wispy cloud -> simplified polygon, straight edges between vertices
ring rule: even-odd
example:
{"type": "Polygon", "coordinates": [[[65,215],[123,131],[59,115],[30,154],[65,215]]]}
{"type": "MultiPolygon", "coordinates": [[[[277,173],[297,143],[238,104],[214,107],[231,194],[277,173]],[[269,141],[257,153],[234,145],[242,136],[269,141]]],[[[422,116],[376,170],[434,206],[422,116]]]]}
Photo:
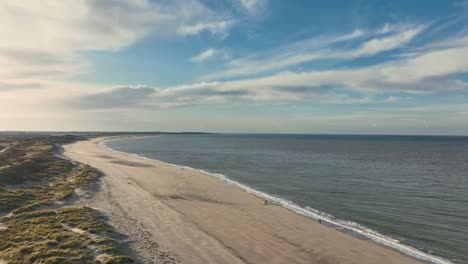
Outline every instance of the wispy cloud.
{"type": "Polygon", "coordinates": [[[208,48],[199,54],[191,58],[193,59],[190,59],[194,62],[199,63],[204,61],[214,56],[217,52],[218,51],[212,48],[208,48]]]}
{"type": "MultiPolygon", "coordinates": [[[[452,75],[457,73],[468,72],[468,43],[456,39],[452,40],[461,46],[426,50],[425,52],[374,65],[349,69],[340,69],[317,71],[289,72],[281,72],[264,77],[222,82],[202,82],[159,89],[154,88],[153,92],[142,94],[146,99],[137,101],[139,105],[161,108],[202,104],[219,104],[231,102],[270,102],[311,101],[326,104],[363,104],[383,102],[392,104],[400,99],[390,95],[386,99],[378,100],[373,98],[376,94],[395,93],[416,94],[425,93],[457,91],[468,89],[468,83],[452,75]]],[[[87,100],[88,96],[80,99],[87,100]]],[[[109,93],[114,94],[115,90],[109,93]]]]}
{"type": "Polygon", "coordinates": [[[224,36],[226,36],[229,29],[234,25],[234,21],[230,21],[229,20],[225,21],[207,22],[193,24],[191,25],[182,25],[177,29],[177,33],[180,35],[185,36],[196,35],[202,32],[208,32],[212,34],[218,34],[224,36]]]}
{"type": "Polygon", "coordinates": [[[228,52],[225,50],[218,49],[212,48],[208,48],[195,56],[191,58],[191,61],[197,63],[201,63],[207,60],[212,59],[215,57],[219,57],[223,59],[227,59],[229,56],[228,52]]]}
{"type": "Polygon", "coordinates": [[[205,75],[199,79],[211,80],[222,78],[251,75],[281,70],[292,66],[314,61],[323,60],[347,60],[374,55],[399,48],[403,46],[409,42],[424,30],[426,26],[391,26],[387,24],[383,28],[373,32],[370,39],[362,38],[366,35],[364,30],[356,30],[350,33],[336,36],[322,36],[292,44],[257,55],[241,58],[234,59],[228,62],[227,69],[205,75]],[[350,49],[344,49],[332,48],[335,44],[358,39],[363,39],[358,46],[350,49]],[[379,35],[387,34],[383,36],[379,35]]]}
{"type": "Polygon", "coordinates": [[[259,10],[259,9],[263,8],[266,3],[266,0],[238,0],[243,8],[249,12],[254,14],[258,12],[259,10]]]}
{"type": "MultiPolygon", "coordinates": [[[[401,30],[394,34],[388,36],[382,37],[376,37],[363,43],[356,49],[348,52],[338,53],[337,58],[354,58],[364,56],[369,56],[377,54],[382,52],[396,49],[401,47],[409,42],[424,30],[425,26],[418,26],[413,28],[406,28],[401,30]]],[[[330,56],[333,57],[333,55],[330,56]]]]}

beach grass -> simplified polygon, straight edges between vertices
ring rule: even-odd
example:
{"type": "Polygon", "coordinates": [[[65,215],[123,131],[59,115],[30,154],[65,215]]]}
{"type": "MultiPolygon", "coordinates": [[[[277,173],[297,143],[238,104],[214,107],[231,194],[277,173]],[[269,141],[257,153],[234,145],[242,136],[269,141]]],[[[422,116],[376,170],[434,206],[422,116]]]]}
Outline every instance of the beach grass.
{"type": "MultiPolygon", "coordinates": [[[[48,174],[43,178],[39,178],[42,180],[41,184],[30,182],[30,184],[25,187],[15,188],[10,188],[0,187],[0,213],[5,212],[19,213],[34,210],[42,206],[51,205],[59,201],[63,201],[69,198],[74,194],[74,190],[77,188],[85,187],[85,185],[96,179],[96,172],[89,166],[85,165],[77,168],[69,168],[71,170],[59,175],[52,176],[43,169],[31,178],[27,178],[29,181],[37,180],[37,174],[48,174]],[[43,179],[49,179],[46,181],[43,179]]],[[[3,172],[9,177],[15,177],[17,174],[10,174],[3,172]]],[[[56,172],[56,167],[52,167],[54,172],[56,172]]],[[[51,166],[46,168],[50,170],[51,166]]],[[[5,182],[13,182],[8,180],[5,182]]],[[[26,183],[23,179],[22,183],[26,183]]]]}
{"type": "Polygon", "coordinates": [[[4,227],[0,232],[0,258],[10,263],[97,263],[132,263],[133,261],[130,257],[124,254],[122,248],[114,237],[113,229],[105,223],[104,217],[94,210],[86,207],[64,208],[54,210],[41,210],[14,214],[2,219],[4,227]]]}
{"type": "Polygon", "coordinates": [[[6,215],[0,219],[0,262],[13,263],[132,263],[133,259],[126,254],[119,241],[120,236],[107,224],[105,217],[95,210],[87,207],[68,207],[65,202],[75,194],[75,190],[85,188],[97,180],[98,175],[95,169],[87,165],[80,164],[76,165],[55,155],[57,148],[54,142],[41,139],[18,142],[2,142],[3,146],[11,146],[8,150],[0,153],[0,214],[6,215]]]}

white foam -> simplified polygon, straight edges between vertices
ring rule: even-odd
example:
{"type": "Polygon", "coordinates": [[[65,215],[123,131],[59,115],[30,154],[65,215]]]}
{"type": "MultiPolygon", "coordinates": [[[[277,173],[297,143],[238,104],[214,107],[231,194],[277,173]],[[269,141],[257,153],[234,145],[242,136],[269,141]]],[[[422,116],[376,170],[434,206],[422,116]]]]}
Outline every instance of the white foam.
{"type": "Polygon", "coordinates": [[[418,259],[432,263],[441,264],[451,264],[451,261],[433,255],[404,244],[397,240],[379,233],[376,231],[354,222],[337,219],[333,216],[310,207],[302,207],[291,201],[276,197],[261,191],[256,190],[244,184],[230,179],[223,174],[213,173],[203,170],[185,166],[183,166],[145,157],[142,155],[132,153],[128,153],[115,150],[105,145],[105,142],[116,139],[106,139],[101,141],[97,144],[100,148],[129,156],[135,157],[156,162],[170,166],[200,172],[218,179],[229,184],[237,187],[260,198],[265,199],[278,205],[288,209],[296,213],[316,220],[320,219],[324,222],[330,224],[336,228],[353,232],[363,236],[375,242],[386,246],[418,259]]]}

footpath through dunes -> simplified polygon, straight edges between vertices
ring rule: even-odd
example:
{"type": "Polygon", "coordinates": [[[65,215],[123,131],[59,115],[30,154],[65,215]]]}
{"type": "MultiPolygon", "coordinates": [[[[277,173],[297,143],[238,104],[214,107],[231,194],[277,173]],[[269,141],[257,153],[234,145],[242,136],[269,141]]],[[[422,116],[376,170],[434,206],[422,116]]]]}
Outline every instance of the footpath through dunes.
{"type": "Polygon", "coordinates": [[[101,191],[95,196],[100,198],[89,202],[109,215],[122,215],[130,217],[131,221],[111,216],[111,223],[130,233],[135,229],[144,230],[147,235],[145,239],[153,240],[163,250],[175,254],[182,263],[421,263],[415,259],[369,241],[356,238],[315,222],[279,206],[272,205],[264,206],[262,200],[244,191],[205,174],[102,149],[96,145],[99,139],[79,142],[65,146],[65,156],[83,162],[88,162],[103,173],[101,191]]]}

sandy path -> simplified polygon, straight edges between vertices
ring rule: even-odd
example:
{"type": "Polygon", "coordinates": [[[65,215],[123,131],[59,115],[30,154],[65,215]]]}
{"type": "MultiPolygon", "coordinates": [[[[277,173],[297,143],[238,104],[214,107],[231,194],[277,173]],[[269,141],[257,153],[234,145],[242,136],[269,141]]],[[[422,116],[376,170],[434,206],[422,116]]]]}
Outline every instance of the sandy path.
{"type": "Polygon", "coordinates": [[[129,236],[132,247],[142,258],[144,263],[257,263],[420,263],[416,260],[371,242],[359,239],[322,225],[278,206],[264,206],[260,199],[239,189],[204,174],[104,150],[97,147],[96,140],[84,141],[64,146],[64,155],[72,159],[89,164],[104,173],[100,190],[84,203],[101,210],[110,217],[110,222],[121,232],[129,236]]]}

